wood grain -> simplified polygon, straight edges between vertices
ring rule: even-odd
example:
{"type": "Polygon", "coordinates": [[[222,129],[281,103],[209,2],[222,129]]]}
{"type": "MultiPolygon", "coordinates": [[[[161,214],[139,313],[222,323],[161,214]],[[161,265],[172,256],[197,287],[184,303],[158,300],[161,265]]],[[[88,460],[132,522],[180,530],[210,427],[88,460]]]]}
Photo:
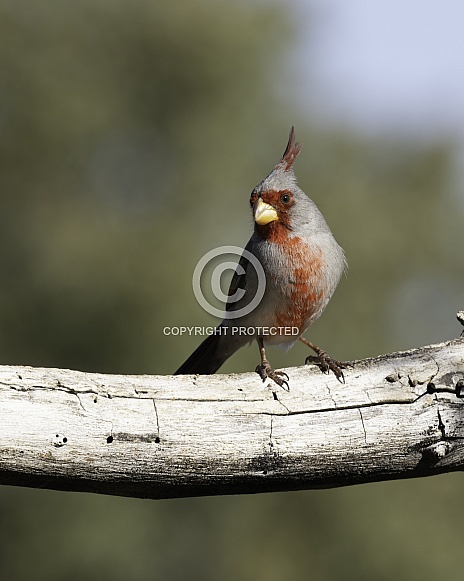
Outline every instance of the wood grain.
{"type": "Polygon", "coordinates": [[[346,384],[339,383],[333,375],[324,375],[314,366],[285,369],[290,377],[290,391],[285,391],[269,381],[263,384],[256,374],[196,376],[127,376],[14,366],[0,366],[0,484],[4,484],[152,498],[265,492],[340,486],[373,481],[431,475],[464,468],[464,338],[448,342],[357,362],[346,373],[346,384]]]}

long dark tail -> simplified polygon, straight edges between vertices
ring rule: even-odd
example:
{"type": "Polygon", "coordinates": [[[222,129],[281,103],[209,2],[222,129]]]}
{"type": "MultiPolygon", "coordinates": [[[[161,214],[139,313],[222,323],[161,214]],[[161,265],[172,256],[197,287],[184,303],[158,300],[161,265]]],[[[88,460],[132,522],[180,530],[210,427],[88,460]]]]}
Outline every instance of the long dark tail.
{"type": "Polygon", "coordinates": [[[219,334],[211,334],[206,338],[192,354],[179,368],[174,375],[195,374],[214,374],[228,358],[235,352],[239,345],[230,345],[229,337],[219,334]]]}

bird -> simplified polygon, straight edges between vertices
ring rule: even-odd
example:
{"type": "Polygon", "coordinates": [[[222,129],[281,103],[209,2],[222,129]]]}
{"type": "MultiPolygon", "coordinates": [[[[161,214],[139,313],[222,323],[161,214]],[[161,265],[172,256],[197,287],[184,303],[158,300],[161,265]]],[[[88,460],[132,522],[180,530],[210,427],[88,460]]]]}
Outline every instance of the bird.
{"type": "Polygon", "coordinates": [[[272,369],[266,354],[266,347],[275,345],[287,350],[299,340],[317,354],[306,357],[305,363],[316,363],[323,373],[333,373],[340,382],[345,383],[343,370],[350,364],[333,359],[323,350],[305,338],[303,334],[322,314],[334,292],[347,266],[344,252],[335,239],[323,216],[313,201],[298,187],[293,165],[302,148],[295,140],[295,132],[292,126],[286,148],[280,160],[268,176],[251,191],[250,206],[254,222],[254,230],[239,261],[231,281],[223,320],[176,371],[175,375],[215,373],[228,358],[244,345],[257,341],[261,361],[255,369],[264,383],[268,378],[284,389],[289,389],[289,377],[285,372],[272,369]],[[262,282],[265,286],[262,298],[254,308],[248,309],[257,293],[262,282]],[[266,277],[260,281],[258,269],[253,266],[252,256],[259,262],[266,277]]]}

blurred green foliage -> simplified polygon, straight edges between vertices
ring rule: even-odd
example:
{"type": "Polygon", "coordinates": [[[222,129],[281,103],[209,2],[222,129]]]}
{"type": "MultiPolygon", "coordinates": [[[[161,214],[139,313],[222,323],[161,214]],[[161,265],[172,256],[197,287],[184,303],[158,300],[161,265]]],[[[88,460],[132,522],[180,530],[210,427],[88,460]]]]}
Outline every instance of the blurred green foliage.
{"type": "MultiPolygon", "coordinates": [[[[301,187],[317,202],[347,255],[350,268],[325,314],[311,333],[310,338],[341,359],[359,358],[448,338],[459,332],[453,313],[463,307],[462,210],[456,202],[451,141],[422,143],[362,138],[347,131],[317,129],[290,104],[298,87],[288,65],[297,26],[285,4],[201,0],[24,1],[4,0],[0,5],[0,345],[2,363],[130,373],[169,373],[175,369],[198,343],[198,339],[164,337],[163,326],[215,324],[194,300],[190,279],[196,262],[206,251],[223,244],[245,245],[251,229],[247,194],[277,163],[292,123],[305,147],[295,166],[301,187]]],[[[5,579],[217,580],[362,579],[460,579],[460,475],[449,475],[420,481],[386,483],[334,490],[224,498],[145,501],[3,487],[0,494],[0,576],[5,579]]],[[[241,351],[224,366],[224,371],[254,369],[258,351],[253,347],[241,351]]],[[[301,346],[288,353],[269,352],[274,366],[301,364],[306,354],[301,346]]]]}

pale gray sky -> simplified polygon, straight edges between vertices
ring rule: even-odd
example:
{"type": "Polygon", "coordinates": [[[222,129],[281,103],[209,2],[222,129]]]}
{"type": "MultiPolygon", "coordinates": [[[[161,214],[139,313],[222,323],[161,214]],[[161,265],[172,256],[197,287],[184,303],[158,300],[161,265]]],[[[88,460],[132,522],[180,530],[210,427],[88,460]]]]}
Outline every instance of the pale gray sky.
{"type": "Polygon", "coordinates": [[[458,135],[464,147],[464,3],[456,0],[347,0],[293,0],[301,29],[298,41],[298,75],[302,80],[301,93],[297,96],[304,110],[314,113],[325,121],[330,120],[336,123],[353,124],[362,130],[371,132],[418,133],[425,136],[443,131],[458,135]]]}

